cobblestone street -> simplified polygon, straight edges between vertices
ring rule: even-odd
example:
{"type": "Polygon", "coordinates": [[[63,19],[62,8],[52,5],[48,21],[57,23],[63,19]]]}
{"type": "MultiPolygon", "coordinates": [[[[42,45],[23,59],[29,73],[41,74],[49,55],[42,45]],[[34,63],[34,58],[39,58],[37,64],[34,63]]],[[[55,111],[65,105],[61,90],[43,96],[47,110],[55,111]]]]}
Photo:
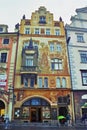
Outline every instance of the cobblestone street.
{"type": "MultiPolygon", "coordinates": [[[[20,124],[14,124],[12,123],[8,125],[10,126],[6,129],[9,130],[52,130],[50,129],[55,130],[59,130],[57,129],[64,130],[86,130],[87,128],[87,126],[85,125],[78,125],[67,127],[69,126],[60,126],[60,127],[56,125],[57,126],[45,124],[32,124],[34,123],[30,124],[26,123],[20,124]]],[[[5,130],[5,125],[4,124],[0,124],[0,130],[5,130]]]]}

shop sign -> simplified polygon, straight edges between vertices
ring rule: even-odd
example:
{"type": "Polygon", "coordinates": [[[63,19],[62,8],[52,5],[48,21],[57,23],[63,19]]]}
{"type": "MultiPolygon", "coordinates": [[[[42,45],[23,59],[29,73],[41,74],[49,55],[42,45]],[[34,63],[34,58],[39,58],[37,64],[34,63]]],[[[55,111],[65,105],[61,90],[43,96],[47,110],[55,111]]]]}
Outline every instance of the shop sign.
{"type": "Polygon", "coordinates": [[[5,87],[6,85],[7,79],[7,75],[5,74],[0,74],[0,87],[5,87]]]}

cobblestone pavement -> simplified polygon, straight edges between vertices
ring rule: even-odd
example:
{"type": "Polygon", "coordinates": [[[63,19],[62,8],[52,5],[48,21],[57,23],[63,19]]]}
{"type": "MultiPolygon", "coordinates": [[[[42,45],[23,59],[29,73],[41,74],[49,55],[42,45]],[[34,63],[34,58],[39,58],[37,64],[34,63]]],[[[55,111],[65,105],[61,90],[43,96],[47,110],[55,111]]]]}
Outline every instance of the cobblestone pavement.
{"type": "MultiPolygon", "coordinates": [[[[62,130],[87,130],[87,126],[82,124],[76,124],[73,126],[59,126],[56,124],[57,125],[51,124],[42,124],[38,123],[40,124],[36,123],[17,123],[19,124],[15,123],[11,123],[11,125],[10,123],[7,129],[8,130],[52,130],[50,129],[55,130],[59,130],[57,129],[62,130]]],[[[3,122],[1,125],[0,123],[0,130],[5,130],[5,126],[3,122]]]]}

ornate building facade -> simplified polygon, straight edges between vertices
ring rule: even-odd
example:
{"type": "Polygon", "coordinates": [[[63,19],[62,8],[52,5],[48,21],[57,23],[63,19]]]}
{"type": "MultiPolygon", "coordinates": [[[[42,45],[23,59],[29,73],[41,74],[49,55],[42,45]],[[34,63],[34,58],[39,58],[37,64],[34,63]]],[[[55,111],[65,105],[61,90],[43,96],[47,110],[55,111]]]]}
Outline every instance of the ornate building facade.
{"type": "Polygon", "coordinates": [[[10,120],[12,119],[12,113],[13,97],[13,91],[14,77],[15,65],[16,55],[17,39],[18,41],[17,37],[17,33],[14,33],[8,32],[8,26],[3,24],[1,25],[0,26],[0,116],[7,115],[8,115],[10,120]]]}
{"type": "Polygon", "coordinates": [[[71,23],[70,25],[66,25],[66,32],[68,41],[67,45],[68,47],[69,61],[70,63],[71,77],[72,84],[73,96],[74,116],[76,121],[80,120],[83,115],[86,114],[87,114],[87,7],[85,7],[83,8],[76,9],[76,15],[71,17],[71,23]]]}
{"type": "Polygon", "coordinates": [[[66,39],[64,27],[64,24],[61,17],[60,16],[59,21],[54,21],[53,16],[53,14],[48,11],[47,11],[45,7],[41,6],[39,9],[32,13],[31,19],[26,19],[26,16],[24,15],[19,25],[19,40],[18,45],[17,58],[15,74],[15,78],[14,91],[16,98],[14,106],[13,114],[13,118],[16,119],[25,120],[31,122],[41,122],[53,120],[56,120],[58,115],[62,115],[66,116],[69,111],[72,114],[71,88],[70,75],[69,69],[67,52],[66,39]]]}

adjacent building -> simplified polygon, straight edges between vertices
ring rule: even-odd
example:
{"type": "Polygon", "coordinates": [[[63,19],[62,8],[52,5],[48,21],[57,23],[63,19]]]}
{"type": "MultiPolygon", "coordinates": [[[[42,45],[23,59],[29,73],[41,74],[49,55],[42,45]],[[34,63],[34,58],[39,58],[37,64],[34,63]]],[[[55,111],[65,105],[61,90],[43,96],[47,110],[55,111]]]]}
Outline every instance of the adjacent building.
{"type": "Polygon", "coordinates": [[[13,97],[13,92],[14,76],[15,68],[16,58],[17,41],[18,40],[17,33],[14,33],[8,32],[8,26],[3,24],[0,24],[0,116],[7,115],[8,115],[10,120],[12,119],[12,113],[13,97]]]}
{"type": "Polygon", "coordinates": [[[83,7],[85,8],[80,8],[76,9],[76,15],[71,17],[71,23],[70,25],[66,25],[66,29],[67,41],[68,50],[69,60],[71,75],[71,79],[73,95],[73,111],[75,119],[77,122],[80,118],[81,120],[82,115],[87,114],[87,7],[83,7]]]}
{"type": "Polygon", "coordinates": [[[60,16],[59,21],[55,21],[53,17],[53,14],[48,11],[47,10],[43,5],[39,9],[32,13],[31,18],[32,19],[27,19],[25,15],[24,14],[19,25],[19,40],[18,44],[17,57],[15,73],[14,93],[16,97],[13,113],[13,119],[18,119],[31,122],[45,122],[52,120],[56,120],[58,115],[62,115],[66,116],[69,111],[72,115],[71,85],[69,67],[68,63],[67,48],[64,24],[61,17],[60,16]]]}

